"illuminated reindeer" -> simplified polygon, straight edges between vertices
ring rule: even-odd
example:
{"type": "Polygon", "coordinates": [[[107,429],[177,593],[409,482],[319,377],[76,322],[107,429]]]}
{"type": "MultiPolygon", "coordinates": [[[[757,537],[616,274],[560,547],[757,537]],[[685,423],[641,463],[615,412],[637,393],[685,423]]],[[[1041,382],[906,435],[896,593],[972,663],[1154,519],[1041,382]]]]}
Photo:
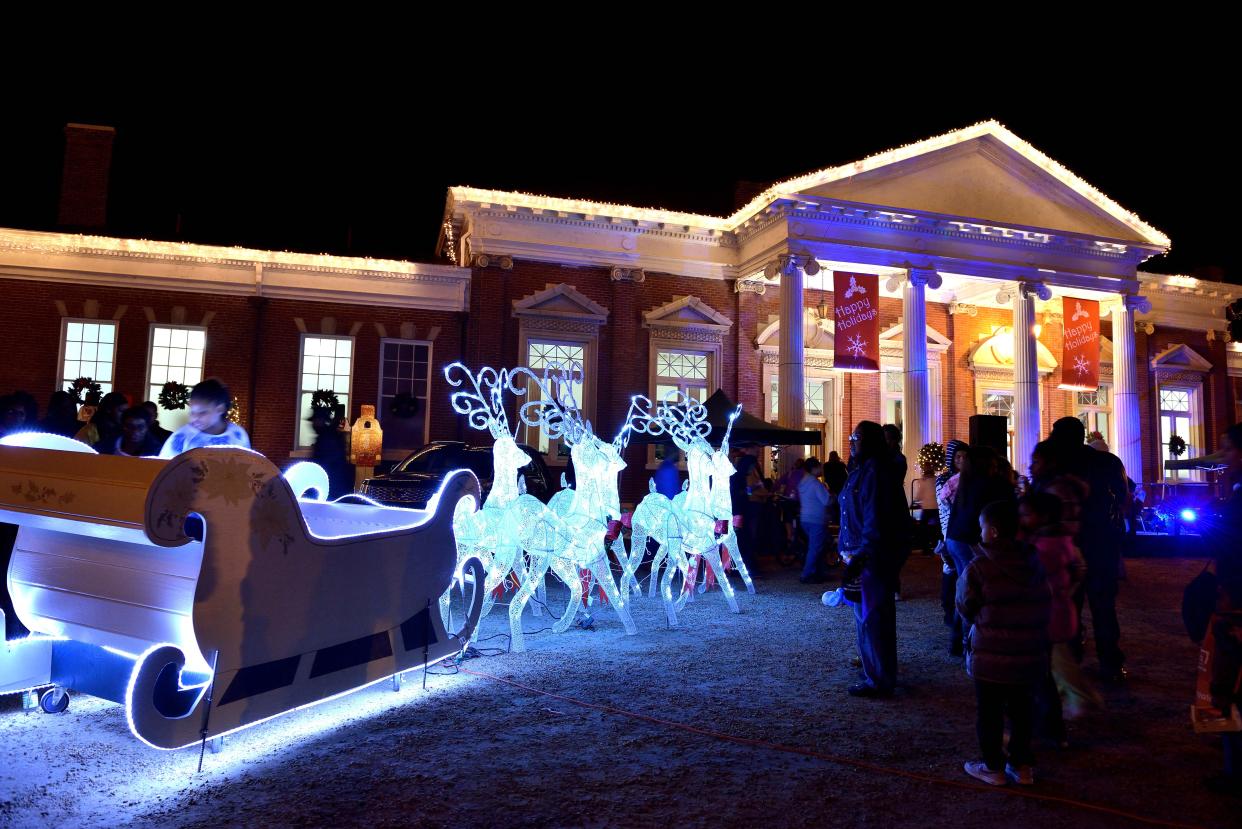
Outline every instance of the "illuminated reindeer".
{"type": "Polygon", "coordinates": [[[689,579],[689,562],[683,550],[684,526],[680,511],[674,502],[656,490],[652,480],[649,494],[639,503],[632,518],[631,556],[626,569],[626,584],[636,593],[642,593],[634,573],[644,557],[648,539],[654,539],[658,546],[650,571],[650,597],[654,598],[659,588],[663,597],[670,627],[677,625],[677,613],[691,597],[689,591],[683,589],[673,598],[672,580],[676,573],[682,573],[684,579],[689,579]],[[667,560],[662,585],[659,577],[661,565],[667,560]]]}
{"type": "Polygon", "coordinates": [[[740,554],[735,528],[733,524],[733,508],[729,484],[729,478],[737,471],[729,457],[729,440],[734,422],[740,416],[742,409],[740,405],[730,414],[728,424],[720,446],[711,456],[712,473],[710,496],[713,512],[717,519],[725,522],[727,534],[721,541],[725,546],[733,563],[742,579],[749,593],[753,594],[755,589],[747,568],[740,554]]]}
{"type": "MultiPolygon", "coordinates": [[[[687,575],[687,564],[683,552],[684,522],[681,512],[689,482],[684,483],[681,491],[673,500],[658,492],[653,478],[649,483],[649,492],[636,507],[631,520],[631,554],[625,570],[624,585],[629,592],[642,595],[635,572],[645,556],[648,539],[657,541],[657,550],[651,565],[649,596],[655,599],[660,583],[659,575],[661,566],[667,558],[671,558],[665,577],[666,603],[671,601],[671,580],[677,571],[687,575]]],[[[650,399],[640,395],[633,398],[631,410],[637,408],[645,412],[644,416],[630,419],[634,431],[657,436],[670,433],[665,420],[657,415],[650,399]]],[[[680,610],[690,596],[683,590],[677,601],[676,610],[680,610]]],[[[669,610],[669,624],[675,624],[675,611],[669,610]]]]}
{"type": "Polygon", "coordinates": [[[650,598],[655,598],[659,582],[658,575],[660,566],[672,549],[680,551],[682,535],[681,519],[674,501],[657,491],[654,479],[649,481],[649,492],[636,507],[631,520],[631,553],[625,575],[625,586],[634,594],[641,595],[641,589],[635,574],[645,555],[648,540],[655,540],[658,546],[656,555],[652,560],[650,598]]]}
{"type": "Polygon", "coordinates": [[[671,501],[654,492],[643,499],[633,518],[632,554],[629,567],[632,572],[640,559],[648,537],[654,537],[660,546],[652,563],[651,576],[653,596],[660,568],[669,559],[660,586],[670,626],[678,624],[676,614],[690,597],[687,588],[694,589],[690,557],[699,555],[712,570],[732,611],[741,612],[724,570],[718,548],[727,532],[717,532],[719,517],[712,499],[713,451],[705,438],[711,432],[706,407],[682,392],[671,392],[655,409],[655,416],[634,422],[634,430],[654,435],[667,434],[685,455],[689,477],[686,489],[671,501]],[[683,590],[675,601],[672,595],[672,580],[677,570],[683,573],[683,590]]]}
{"type": "MultiPolygon", "coordinates": [[[[476,554],[483,562],[487,572],[485,585],[476,585],[475,589],[484,591],[481,619],[490,612],[496,601],[495,592],[512,571],[521,583],[526,571],[526,559],[518,540],[517,523],[520,515],[547,508],[533,496],[523,493],[519,485],[519,470],[531,462],[529,455],[518,447],[510,430],[503,404],[503,391],[510,386],[509,370],[486,367],[473,374],[459,361],[444,368],[445,379],[454,389],[467,385],[465,390],[453,392],[450,399],[455,411],[466,416],[470,427],[489,431],[494,439],[493,458],[494,471],[492,487],[480,509],[471,498],[463,498],[457,505],[452,519],[457,551],[457,568],[454,573],[460,578],[462,562],[476,554]],[[525,505],[525,511],[519,512],[519,504],[525,505]]],[[[449,624],[450,589],[440,597],[440,608],[445,624],[449,624]]],[[[520,619],[514,628],[514,636],[520,634],[520,619]]]]}
{"type": "MultiPolygon", "coordinates": [[[[527,368],[516,369],[510,379],[511,387],[516,376],[523,375],[538,387],[541,399],[523,403],[519,410],[520,419],[529,426],[543,428],[550,438],[559,438],[570,447],[577,485],[565,506],[567,496],[560,498],[555,509],[527,504],[520,506],[520,543],[531,555],[528,571],[510,605],[511,620],[519,620],[524,606],[551,569],[568,587],[571,594],[566,611],[553,626],[553,632],[563,632],[572,624],[580,606],[583,592],[582,571],[587,569],[620,617],[628,636],[637,633],[629,611],[627,599],[616,587],[608,557],[610,526],[621,517],[617,477],[626,465],[620,456],[628,442],[630,428],[628,422],[610,444],[595,435],[589,421],[583,419],[570,390],[580,367],[555,364],[545,368],[542,378],[527,368]]],[[[623,542],[617,533],[611,540],[623,566],[626,561],[623,542]]],[[[513,626],[512,650],[523,649],[519,624],[513,626]]]]}

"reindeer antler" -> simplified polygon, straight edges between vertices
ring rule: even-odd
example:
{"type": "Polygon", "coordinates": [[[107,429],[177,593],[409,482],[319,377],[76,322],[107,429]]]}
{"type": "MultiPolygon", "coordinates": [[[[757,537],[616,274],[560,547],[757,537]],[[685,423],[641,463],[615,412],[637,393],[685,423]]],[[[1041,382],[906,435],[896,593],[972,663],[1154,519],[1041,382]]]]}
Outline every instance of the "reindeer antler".
{"type": "MultiPolygon", "coordinates": [[[[506,386],[512,387],[508,370],[485,367],[474,373],[459,360],[444,367],[445,381],[455,389],[468,383],[468,389],[451,393],[450,400],[455,411],[466,416],[471,427],[479,430],[488,429],[494,438],[499,438],[502,434],[512,436],[503,404],[503,391],[506,386]],[[454,377],[455,370],[459,370],[464,377],[454,377]]],[[[525,394],[525,389],[514,389],[516,394],[525,394]]]]}
{"type": "Polygon", "coordinates": [[[727,455],[729,448],[728,446],[732,428],[735,421],[740,415],[742,411],[742,407],[739,403],[730,414],[728,418],[728,424],[721,443],[721,450],[727,455]]]}
{"type": "Polygon", "coordinates": [[[631,432],[656,436],[670,433],[664,420],[657,415],[653,413],[656,408],[650,399],[643,395],[633,395],[631,399],[631,406],[627,416],[625,425],[631,432]]]}
{"type": "Polygon", "coordinates": [[[645,426],[653,421],[650,412],[650,401],[643,396],[635,395],[631,401],[631,405],[621,428],[613,440],[613,444],[619,453],[627,448],[632,436],[636,432],[658,434],[658,432],[650,432],[645,426]],[[646,402],[647,410],[642,408],[639,401],[646,402]]]}
{"type": "Polygon", "coordinates": [[[582,370],[581,365],[576,363],[565,364],[554,362],[545,365],[542,378],[525,366],[512,370],[508,381],[511,388],[515,387],[518,375],[526,376],[540,388],[540,399],[529,401],[520,406],[518,414],[523,424],[544,429],[549,438],[560,438],[571,447],[585,440],[592,432],[589,422],[583,420],[572,390],[574,383],[580,381],[582,370]],[[568,406],[562,402],[562,397],[568,397],[568,406]]]}
{"type": "Polygon", "coordinates": [[[707,421],[707,409],[703,404],[684,392],[674,391],[666,395],[659,408],[660,416],[668,420],[673,433],[680,432],[687,443],[692,443],[697,439],[704,439],[710,434],[712,427],[707,421]]]}
{"type": "MultiPolygon", "coordinates": [[[[711,425],[706,422],[707,411],[705,406],[684,392],[676,390],[669,392],[655,408],[655,415],[645,414],[641,416],[632,415],[628,424],[633,431],[657,436],[667,434],[682,451],[689,451],[690,446],[699,440],[704,440],[711,431],[711,425]]],[[[642,396],[636,396],[632,399],[631,412],[643,402],[651,412],[651,400],[642,396]]]]}

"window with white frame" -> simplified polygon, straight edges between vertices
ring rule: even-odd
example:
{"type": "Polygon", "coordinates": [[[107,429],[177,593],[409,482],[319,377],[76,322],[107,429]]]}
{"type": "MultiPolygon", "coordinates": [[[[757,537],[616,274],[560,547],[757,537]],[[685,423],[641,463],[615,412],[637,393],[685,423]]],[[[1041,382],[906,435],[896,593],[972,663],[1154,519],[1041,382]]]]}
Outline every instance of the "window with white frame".
{"type": "Polygon", "coordinates": [[[670,392],[680,392],[700,402],[706,402],[711,353],[686,350],[661,348],[656,353],[655,402],[663,401],[670,392]]]}
{"type": "MultiPolygon", "coordinates": [[[[1195,391],[1189,387],[1170,386],[1160,385],[1158,394],[1159,402],[1161,452],[1162,461],[1183,460],[1200,455],[1199,448],[1194,445],[1196,430],[1195,391]],[[1179,438],[1186,443],[1186,451],[1175,457],[1170,447],[1174,438],[1179,438]]],[[[1167,470],[1162,462],[1164,480],[1185,481],[1198,480],[1198,474],[1192,470],[1167,470]]]]}
{"type": "MultiPolygon", "coordinates": [[[[168,382],[178,382],[192,387],[203,379],[206,329],[198,327],[151,324],[150,329],[148,359],[148,378],[147,399],[157,402],[163,385],[168,382]]],[[[160,406],[159,419],[163,428],[176,429],[188,422],[188,409],[167,410],[160,406]]]]}
{"type": "MultiPolygon", "coordinates": [[[[565,367],[576,366],[585,371],[586,361],[586,347],[585,343],[532,338],[527,341],[526,365],[537,374],[541,374],[545,369],[558,364],[565,367]]],[[[558,439],[551,439],[542,428],[525,427],[525,442],[558,463],[564,463],[569,456],[569,449],[558,439]]],[[[563,405],[576,406],[585,411],[587,404],[585,398],[586,390],[579,373],[579,380],[554,390],[563,405]]],[[[528,389],[527,395],[529,400],[540,400],[540,388],[532,383],[528,389]]]]}
{"type": "Polygon", "coordinates": [[[430,370],[432,350],[432,342],[383,338],[380,344],[379,413],[386,449],[397,450],[403,456],[406,451],[420,447],[428,441],[428,405],[431,383],[430,370]]]}
{"type": "Polygon", "coordinates": [[[884,424],[894,424],[904,432],[903,408],[904,392],[904,372],[899,368],[885,368],[882,373],[882,415],[884,424]]]}
{"type": "Polygon", "coordinates": [[[307,419],[310,415],[313,395],[316,391],[327,390],[335,393],[348,419],[351,413],[350,404],[354,342],[352,337],[327,336],[303,334],[301,338],[297,432],[297,448],[310,448],[316,440],[313,429],[307,419]]]}
{"type": "Polygon", "coordinates": [[[1110,385],[1100,384],[1095,391],[1074,391],[1074,411],[1079,420],[1083,423],[1088,434],[1098,432],[1106,442],[1111,442],[1112,405],[1110,385]]]}
{"type": "Polygon", "coordinates": [[[104,394],[113,391],[116,337],[118,326],[117,322],[79,319],[62,319],[62,326],[59,389],[63,390],[79,377],[89,377],[99,384],[104,394]]]}
{"type": "Polygon", "coordinates": [[[1014,403],[1015,395],[1012,389],[1006,389],[984,388],[981,392],[977,408],[978,414],[1001,416],[1006,418],[1006,425],[1007,439],[1006,454],[1012,463],[1014,424],[1014,403]]]}
{"type": "MultiPolygon", "coordinates": [[[[701,403],[707,401],[709,379],[712,375],[711,361],[714,353],[674,348],[658,348],[655,355],[655,374],[653,378],[654,392],[653,402],[657,404],[674,392],[679,392],[701,403]]],[[[663,459],[665,446],[661,444],[652,448],[653,458],[658,461],[663,459]]],[[[680,462],[684,464],[684,456],[680,462]]]]}
{"type": "MultiPolygon", "coordinates": [[[[829,381],[822,378],[805,378],[805,395],[804,402],[806,419],[810,422],[822,420],[826,417],[826,406],[831,402],[825,393],[829,381]]],[[[769,422],[777,422],[779,413],[779,376],[773,372],[770,381],[769,398],[770,402],[769,411],[769,422]]]]}

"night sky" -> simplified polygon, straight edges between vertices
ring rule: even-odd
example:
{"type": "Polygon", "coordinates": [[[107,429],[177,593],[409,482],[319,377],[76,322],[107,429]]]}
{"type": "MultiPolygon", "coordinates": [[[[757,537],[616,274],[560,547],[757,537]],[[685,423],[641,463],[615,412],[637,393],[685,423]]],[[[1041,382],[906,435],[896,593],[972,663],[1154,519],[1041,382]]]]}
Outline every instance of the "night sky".
{"type": "Polygon", "coordinates": [[[732,212],[737,182],[770,182],[857,158],[989,118],[996,119],[1173,238],[1172,254],[1146,263],[1145,269],[1242,282],[1236,247],[1227,244],[1225,204],[1234,151],[1232,134],[1209,125],[1201,100],[1187,96],[1165,104],[1157,118],[1076,96],[1069,102],[1053,96],[981,96],[977,102],[924,92],[816,106],[801,97],[761,99],[757,94],[699,94],[678,85],[638,93],[553,80],[543,86],[495,90],[496,105],[471,108],[436,80],[404,88],[400,99],[359,104],[336,95],[321,101],[240,106],[119,106],[115,93],[13,116],[4,131],[4,187],[0,189],[0,226],[54,230],[65,122],[73,121],[116,126],[108,232],[115,235],[431,261],[448,187],[456,183],[723,215],[732,212]]]}

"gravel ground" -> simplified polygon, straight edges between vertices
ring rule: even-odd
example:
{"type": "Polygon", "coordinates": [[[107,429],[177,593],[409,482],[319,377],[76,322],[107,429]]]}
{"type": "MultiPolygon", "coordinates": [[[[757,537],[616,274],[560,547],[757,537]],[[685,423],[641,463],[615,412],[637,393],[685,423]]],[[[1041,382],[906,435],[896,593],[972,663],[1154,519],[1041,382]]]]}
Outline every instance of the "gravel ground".
{"type": "MultiPolygon", "coordinates": [[[[961,772],[962,761],[976,758],[973,690],[959,660],[947,656],[938,605],[938,568],[930,559],[915,557],[904,575],[908,597],[898,607],[901,684],[893,700],[856,700],[843,693],[855,674],[852,615],[818,605],[819,589],[799,585],[793,572],[764,572],[756,597],[742,596],[742,615],[730,615],[718,591],[688,606],[678,630],[667,630],[659,603],[639,600],[634,613],[641,635],[625,638],[615,618],[603,611],[597,630],[528,636],[528,652],[468,661],[465,667],[567,697],[739,737],[814,752],[819,758],[719,738],[554,698],[476,675],[433,675],[411,674],[397,694],[385,683],[235,735],[196,772],[198,751],[160,752],[143,747],[128,733],[120,706],[79,696],[62,716],[23,712],[12,696],[0,701],[0,824],[10,826],[564,826],[847,826],[1064,827],[1143,825],[1129,817],[977,786],[961,772]]],[[[1202,563],[1170,559],[1131,560],[1119,607],[1132,676],[1124,687],[1105,689],[1108,709],[1071,725],[1071,749],[1038,744],[1040,781],[1031,791],[1182,825],[1240,826],[1238,804],[1205,794],[1199,781],[1219,764],[1219,746],[1192,733],[1187,719],[1197,652],[1181,631],[1180,592],[1202,563]]],[[[504,631],[508,616],[498,609],[485,623],[484,637],[504,631]]],[[[528,631],[546,622],[528,618],[528,631]]]]}

